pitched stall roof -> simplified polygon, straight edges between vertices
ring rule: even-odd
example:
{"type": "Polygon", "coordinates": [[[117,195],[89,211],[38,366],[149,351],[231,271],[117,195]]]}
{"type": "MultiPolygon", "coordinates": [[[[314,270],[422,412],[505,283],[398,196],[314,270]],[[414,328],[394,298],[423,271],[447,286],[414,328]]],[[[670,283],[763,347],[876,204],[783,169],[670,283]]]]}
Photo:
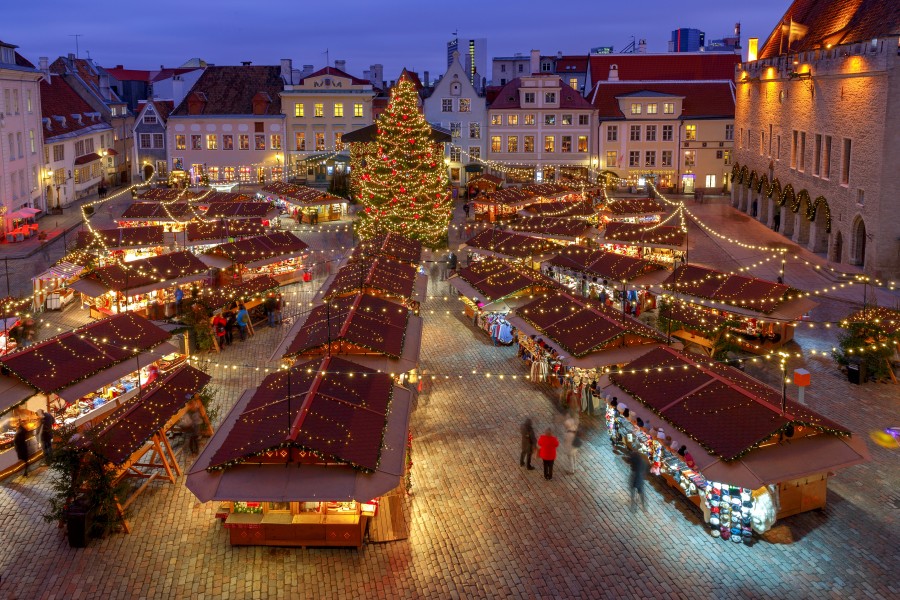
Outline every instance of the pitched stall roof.
{"type": "Polygon", "coordinates": [[[591,276],[618,281],[630,281],[651,271],[661,269],[659,265],[648,261],[612,252],[575,247],[570,247],[565,250],[545,263],[549,265],[586,274],[591,276]]]}
{"type": "Polygon", "coordinates": [[[467,282],[487,300],[495,301],[536,286],[540,286],[549,289],[555,284],[536,271],[523,268],[507,261],[491,258],[486,258],[458,271],[456,276],[467,282]]]}
{"type": "Polygon", "coordinates": [[[281,105],[279,97],[283,89],[283,81],[280,74],[280,66],[208,66],[194,85],[191,91],[172,112],[173,117],[212,115],[228,115],[281,116],[281,105]],[[264,113],[257,115],[254,110],[254,104],[259,102],[259,93],[266,102],[264,113]],[[193,107],[195,112],[190,112],[189,107],[193,107]]]}
{"type": "Polygon", "coordinates": [[[404,298],[410,298],[414,295],[416,282],[418,277],[418,268],[407,262],[397,261],[382,257],[361,257],[345,264],[338,272],[324,294],[325,300],[350,293],[356,293],[369,289],[404,298]]]}
{"type": "Polygon", "coordinates": [[[625,216],[664,213],[665,209],[660,202],[652,198],[609,198],[609,200],[605,205],[603,211],[615,216],[625,216]]]}
{"type": "Polygon", "coordinates": [[[582,357],[590,353],[623,346],[622,342],[632,341],[638,344],[656,343],[662,340],[659,332],[648,327],[639,321],[615,309],[576,298],[566,293],[560,293],[556,295],[538,299],[531,303],[516,310],[516,314],[575,357],[582,357]]]}
{"type": "Polygon", "coordinates": [[[764,59],[794,52],[802,52],[831,45],[865,42],[888,35],[900,34],[900,6],[897,2],[886,0],[794,0],[759,51],[759,58],[764,59]]]}
{"type": "Polygon", "coordinates": [[[583,237],[596,228],[584,220],[578,219],[547,217],[526,217],[516,221],[508,226],[509,228],[518,231],[531,233],[544,234],[550,236],[568,237],[572,238],[583,237]]]}
{"type": "Polygon", "coordinates": [[[157,246],[165,246],[164,231],[163,226],[148,226],[128,227],[78,232],[77,243],[77,248],[87,248],[101,243],[103,247],[110,249],[157,246]]]}
{"type": "Polygon", "coordinates": [[[368,255],[381,256],[411,263],[420,263],[423,247],[421,242],[393,233],[388,233],[372,237],[363,241],[354,249],[353,256],[355,258],[361,255],[368,255]]]}
{"type": "Polygon", "coordinates": [[[190,220],[192,214],[182,220],[192,210],[187,202],[174,202],[170,204],[165,204],[161,202],[152,201],[150,202],[136,202],[131,204],[122,214],[121,219],[126,220],[174,221],[190,220]]]}
{"type": "Polygon", "coordinates": [[[477,204],[526,205],[530,203],[536,203],[545,198],[551,198],[576,191],[573,186],[556,182],[540,184],[531,184],[519,187],[512,187],[500,189],[481,195],[473,201],[477,204]]]}
{"type": "Polygon", "coordinates": [[[138,200],[143,201],[155,200],[158,201],[170,201],[178,199],[185,201],[195,199],[203,195],[203,192],[196,192],[189,190],[170,188],[150,188],[140,193],[137,197],[138,200]]]}
{"type": "Polygon", "coordinates": [[[645,97],[649,95],[677,97],[682,98],[682,118],[705,118],[710,117],[735,118],[735,93],[733,81],[682,82],[597,82],[589,97],[601,120],[625,119],[626,115],[620,110],[619,97],[645,97]]]}
{"type": "Polygon", "coordinates": [[[559,245],[547,240],[525,235],[520,235],[498,229],[490,228],[477,234],[465,242],[465,246],[478,250],[479,249],[497,253],[503,255],[522,258],[550,253],[559,248],[559,245]]]}
{"type": "Polygon", "coordinates": [[[189,365],[185,365],[174,373],[168,375],[150,390],[145,391],[141,398],[127,404],[110,415],[100,424],[95,427],[96,436],[90,447],[93,452],[105,458],[114,465],[122,465],[156,433],[167,426],[173,425],[171,421],[211,379],[209,375],[189,365]]]}
{"type": "Polygon", "coordinates": [[[249,195],[240,193],[215,191],[201,195],[203,196],[198,199],[204,204],[210,204],[222,202],[249,202],[253,201],[253,197],[249,195]]]}
{"type": "Polygon", "coordinates": [[[787,300],[787,296],[792,290],[789,286],[744,275],[729,274],[695,265],[684,265],[677,268],[662,285],[679,292],[736,306],[743,306],[765,314],[771,313],[787,300]]]}
{"type": "Polygon", "coordinates": [[[606,243],[622,243],[630,245],[669,246],[678,247],[684,245],[685,235],[680,227],[666,225],[649,227],[644,225],[620,222],[611,222],[606,225],[604,233],[604,239],[606,243]]]}
{"type": "Polygon", "coordinates": [[[900,331],[900,310],[892,309],[886,307],[876,306],[871,306],[847,316],[842,323],[873,323],[886,333],[890,335],[900,331]]]}
{"type": "Polygon", "coordinates": [[[82,279],[95,281],[101,284],[107,290],[124,292],[129,291],[159,282],[167,282],[188,276],[200,274],[208,270],[207,266],[191,252],[181,251],[129,262],[126,268],[118,264],[111,265],[97,269],[82,277],[82,279]]]}
{"type": "Polygon", "coordinates": [[[295,254],[309,248],[307,244],[290,232],[275,232],[269,234],[246,238],[217,246],[207,251],[206,254],[212,254],[226,257],[234,263],[243,264],[285,255],[295,254]]]}
{"type": "Polygon", "coordinates": [[[148,320],[129,312],[116,315],[62,334],[0,358],[0,365],[42,393],[54,393],[162,344],[169,338],[170,334],[148,320]]]}
{"type": "Polygon", "coordinates": [[[217,202],[210,204],[205,214],[206,218],[265,218],[274,210],[272,205],[267,202],[217,202]]]}
{"type": "Polygon", "coordinates": [[[408,309],[393,302],[365,294],[358,294],[350,297],[335,298],[313,309],[285,353],[285,357],[312,352],[323,352],[331,341],[332,353],[344,351],[380,354],[398,359],[402,354],[409,317],[408,309]]]}
{"type": "Polygon", "coordinates": [[[200,302],[208,308],[214,311],[225,308],[232,302],[245,302],[262,294],[280,287],[280,283],[268,275],[261,275],[245,281],[209,291],[201,296],[200,302]]]}
{"type": "Polygon", "coordinates": [[[610,378],[615,384],[697,442],[707,451],[727,461],[734,460],[744,453],[758,446],[791,425],[809,428],[816,433],[831,432],[841,435],[851,435],[849,430],[791,400],[786,400],[786,413],[781,413],[781,393],[733,368],[720,363],[702,364],[686,354],[667,347],[659,347],[630,363],[625,371],[611,373],[610,378]]]}
{"type": "Polygon", "coordinates": [[[580,200],[575,202],[567,201],[545,202],[532,204],[524,208],[527,213],[538,216],[566,218],[571,217],[590,217],[596,214],[596,210],[591,200],[580,200]]]}
{"type": "Polygon", "coordinates": [[[287,447],[312,452],[323,460],[340,462],[365,471],[374,471],[379,465],[383,438],[394,388],[391,376],[336,357],[325,357],[293,366],[287,371],[279,370],[264,379],[228,433],[226,439],[211,458],[207,469],[211,470],[254,459],[270,451],[287,447]],[[366,385],[358,385],[364,374],[366,385]]]}
{"type": "Polygon", "coordinates": [[[731,319],[725,314],[717,313],[692,303],[677,301],[665,303],[660,309],[659,315],[682,323],[689,327],[695,328],[702,331],[713,332],[724,326],[731,319]]]}
{"type": "Polygon", "coordinates": [[[312,205],[316,205],[342,203],[346,204],[348,200],[330,194],[320,189],[304,186],[300,186],[284,182],[273,182],[261,188],[262,192],[281,196],[290,201],[301,204],[312,205]]]}
{"type": "Polygon", "coordinates": [[[261,219],[255,218],[250,218],[234,221],[224,219],[213,221],[188,223],[186,229],[188,241],[219,240],[231,237],[254,236],[263,233],[266,229],[261,219]]]}

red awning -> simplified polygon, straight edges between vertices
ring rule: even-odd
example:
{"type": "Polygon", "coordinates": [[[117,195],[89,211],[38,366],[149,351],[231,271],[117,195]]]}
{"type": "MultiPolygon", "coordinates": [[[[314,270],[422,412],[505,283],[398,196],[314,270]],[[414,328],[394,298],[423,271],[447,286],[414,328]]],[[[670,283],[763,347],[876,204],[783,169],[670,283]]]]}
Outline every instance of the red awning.
{"type": "Polygon", "coordinates": [[[108,156],[114,156],[118,155],[118,153],[115,149],[111,148],[107,148],[106,151],[108,156]]]}
{"type": "Polygon", "coordinates": [[[81,165],[88,164],[95,161],[100,160],[101,156],[95,152],[93,152],[76,158],[74,162],[75,165],[81,165]]]}

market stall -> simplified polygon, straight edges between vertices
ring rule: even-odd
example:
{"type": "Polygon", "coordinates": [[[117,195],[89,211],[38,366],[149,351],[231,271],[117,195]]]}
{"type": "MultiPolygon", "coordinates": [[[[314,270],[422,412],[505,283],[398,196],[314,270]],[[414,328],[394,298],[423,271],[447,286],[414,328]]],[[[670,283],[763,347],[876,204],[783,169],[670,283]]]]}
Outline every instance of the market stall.
{"type": "Polygon", "coordinates": [[[212,221],[196,221],[187,224],[183,231],[175,234],[175,244],[183,248],[189,248],[195,252],[201,252],[215,246],[234,241],[241,238],[257,236],[265,233],[267,229],[262,220],[254,218],[237,220],[223,219],[212,221]]]}
{"type": "MultiPolygon", "coordinates": [[[[38,428],[39,410],[52,412],[58,423],[86,429],[110,412],[139,394],[139,390],[155,380],[160,373],[182,362],[183,357],[175,346],[167,342],[171,334],[131,312],[111,317],[66,333],[0,358],[0,433],[0,476],[22,467],[12,447],[12,439],[19,422],[23,421],[30,432],[38,428]]],[[[34,453],[38,445],[35,439],[30,444],[34,453]]]]}
{"type": "Polygon", "coordinates": [[[551,240],[561,244],[573,244],[585,246],[590,246],[593,240],[597,238],[598,230],[585,220],[569,218],[545,217],[523,217],[508,224],[507,229],[525,235],[551,240]]]}
{"type": "Polygon", "coordinates": [[[569,203],[581,198],[580,194],[574,191],[573,187],[565,184],[555,183],[545,183],[499,189],[489,193],[481,194],[473,201],[475,220],[484,220],[490,222],[512,217],[520,210],[531,205],[542,203],[559,201],[565,203],[569,203]]]}
{"type": "Polygon", "coordinates": [[[664,207],[658,200],[651,198],[616,198],[606,197],[605,202],[600,211],[600,220],[603,225],[612,222],[620,222],[640,224],[651,224],[658,223],[666,212],[664,207]]]}
{"type": "Polygon", "coordinates": [[[121,264],[114,264],[91,271],[72,283],[71,287],[82,294],[83,303],[89,306],[92,318],[99,318],[120,312],[135,311],[152,319],[175,315],[175,290],[179,288],[186,292],[190,292],[191,285],[206,279],[209,267],[193,254],[185,250],[121,264]]]}
{"type": "Polygon", "coordinates": [[[205,211],[203,221],[223,219],[235,220],[240,219],[261,219],[266,226],[279,215],[279,211],[272,203],[266,202],[254,202],[219,202],[211,203],[205,211]]]}
{"type": "Polygon", "coordinates": [[[747,276],[726,273],[694,265],[683,265],[675,270],[662,284],[672,293],[665,299],[670,308],[661,316],[671,321],[668,326],[674,336],[712,351],[721,335],[725,335],[742,349],[755,354],[765,354],[781,347],[792,339],[797,321],[819,304],[801,292],[786,285],[747,276]]]}
{"type": "Polygon", "coordinates": [[[262,275],[237,283],[214,289],[205,288],[200,292],[199,301],[212,313],[223,310],[235,302],[244,304],[249,312],[258,306],[262,305],[268,293],[277,291],[281,284],[269,275],[262,275]]]}
{"type": "Polygon", "coordinates": [[[186,202],[174,202],[170,203],[149,201],[151,202],[136,202],[131,204],[115,222],[120,227],[162,226],[166,232],[174,232],[183,231],[187,223],[197,218],[195,210],[186,202]]]}
{"type": "Polygon", "coordinates": [[[301,280],[304,259],[308,254],[309,246],[290,232],[281,231],[243,239],[214,247],[199,256],[200,260],[210,267],[219,269],[219,284],[227,284],[239,282],[246,277],[254,277],[260,275],[267,275],[279,281],[283,285],[301,280]]]}
{"type": "Polygon", "coordinates": [[[476,175],[468,180],[467,185],[467,198],[471,201],[477,197],[489,194],[498,190],[502,184],[502,178],[491,174],[482,173],[476,175]]]}
{"type": "Polygon", "coordinates": [[[64,261],[60,261],[47,270],[32,278],[33,295],[32,310],[37,311],[44,307],[50,310],[59,310],[75,299],[75,291],[69,286],[85,271],[83,266],[64,261]]]}
{"type": "Polygon", "coordinates": [[[362,255],[383,257],[416,265],[420,264],[423,247],[421,242],[393,233],[387,233],[364,240],[353,250],[352,257],[356,258],[362,255]]]}
{"type": "Polygon", "coordinates": [[[608,222],[598,243],[605,245],[608,250],[672,267],[679,261],[683,260],[687,252],[686,233],[681,227],[664,225],[659,226],[620,222],[608,222]]]}
{"type": "Polygon", "coordinates": [[[499,343],[507,345],[513,341],[512,327],[506,318],[513,308],[530,302],[537,296],[545,294],[554,287],[552,282],[534,271],[508,261],[492,258],[486,258],[458,271],[449,278],[449,283],[457,290],[464,305],[465,314],[476,327],[484,331],[499,343]]]}
{"type": "Polygon", "coordinates": [[[315,298],[325,300],[363,293],[392,300],[408,307],[415,312],[427,296],[427,277],[420,268],[409,263],[378,256],[369,256],[361,252],[357,257],[343,261],[336,272],[323,282],[322,289],[315,298]]]}
{"type": "Polygon", "coordinates": [[[576,247],[570,247],[541,264],[541,271],[573,292],[587,298],[600,301],[608,306],[622,308],[630,300],[636,310],[630,312],[639,313],[648,310],[653,310],[656,306],[656,295],[650,291],[649,286],[659,284],[668,274],[660,265],[643,260],[612,252],[576,247]],[[625,297],[625,304],[621,301],[623,293],[625,297]]]}
{"type": "Polygon", "coordinates": [[[281,182],[273,182],[261,188],[257,196],[286,209],[291,216],[301,222],[315,224],[323,222],[341,220],[347,213],[348,200],[329,194],[321,189],[281,182]]]}
{"type": "Polygon", "coordinates": [[[575,218],[582,219],[595,224],[597,223],[597,210],[591,200],[576,199],[576,200],[545,202],[528,205],[521,210],[520,214],[527,217],[575,218]]]}
{"type": "Polygon", "coordinates": [[[607,405],[607,426],[614,444],[635,449],[645,454],[652,465],[651,472],[682,493],[699,509],[715,538],[747,543],[768,529],[779,519],[826,506],[827,479],[839,470],[870,460],[864,440],[851,435],[850,431],[741,372],[720,363],[708,364],[669,347],[660,347],[633,361],[623,370],[609,374],[610,384],[602,390],[606,398],[616,397],[618,406],[607,405]]]}
{"type": "Polygon", "coordinates": [[[135,194],[137,200],[144,201],[171,202],[177,200],[189,201],[197,198],[201,196],[204,192],[195,192],[191,190],[187,190],[178,188],[150,188],[135,194]]]}
{"type": "Polygon", "coordinates": [[[342,356],[371,368],[396,375],[402,381],[407,374],[413,379],[419,362],[423,321],[421,317],[415,315],[405,306],[366,294],[359,294],[349,297],[336,298],[312,308],[305,320],[298,319],[273,355],[273,359],[284,359],[290,362],[328,354],[342,356]]]}
{"type": "Polygon", "coordinates": [[[116,262],[128,262],[161,254],[175,243],[175,234],[165,232],[164,227],[160,225],[125,227],[113,229],[96,229],[78,232],[76,247],[94,256],[98,266],[104,266],[116,262]]]}
{"type": "Polygon", "coordinates": [[[467,262],[478,260],[488,257],[507,259],[521,262],[530,268],[538,269],[540,262],[564,247],[552,241],[509,232],[496,228],[491,228],[482,231],[466,241],[461,247],[460,251],[467,250],[469,255],[467,262]]]}
{"type": "Polygon", "coordinates": [[[408,525],[402,499],[411,404],[410,391],[394,385],[391,377],[338,357],[328,356],[301,363],[267,376],[257,388],[245,391],[189,471],[186,486],[201,502],[222,501],[218,514],[224,521],[232,545],[254,545],[314,547],[340,546],[361,548],[368,532],[371,542],[406,538],[408,525]],[[364,387],[356,383],[363,377],[370,383],[364,387]]]}

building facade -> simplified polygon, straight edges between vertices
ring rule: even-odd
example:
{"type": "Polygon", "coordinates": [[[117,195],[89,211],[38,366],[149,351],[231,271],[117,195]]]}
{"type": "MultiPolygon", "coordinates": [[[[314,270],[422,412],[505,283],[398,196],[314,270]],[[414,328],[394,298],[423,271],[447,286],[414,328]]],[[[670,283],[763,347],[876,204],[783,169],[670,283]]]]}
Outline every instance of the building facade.
{"type": "Polygon", "coordinates": [[[169,159],[170,177],[186,176],[192,183],[228,184],[237,183],[257,184],[284,178],[285,122],[279,99],[283,86],[280,66],[209,66],[185,98],[167,118],[165,143],[169,159]]]}
{"type": "Polygon", "coordinates": [[[0,42],[0,210],[4,215],[22,207],[28,207],[47,210],[44,195],[43,142],[40,101],[40,82],[43,76],[32,64],[17,53],[14,45],[0,42]]]}
{"type": "Polygon", "coordinates": [[[133,138],[134,142],[135,170],[134,175],[135,181],[147,181],[154,175],[164,181],[168,178],[168,158],[166,142],[166,125],[169,115],[174,108],[174,103],[170,100],[155,100],[153,101],[140,101],[138,105],[138,112],[135,121],[133,138]]]}
{"type": "Polygon", "coordinates": [[[428,122],[450,131],[453,139],[452,143],[445,145],[445,160],[448,166],[448,178],[453,186],[465,186],[469,174],[482,171],[481,160],[486,157],[487,123],[487,112],[485,99],[469,81],[467,72],[459,59],[459,53],[454,53],[454,60],[423,103],[425,117],[428,122]]]}
{"type": "Polygon", "coordinates": [[[447,43],[447,68],[451,67],[456,60],[462,64],[468,80],[478,89],[482,89],[482,78],[487,77],[487,38],[467,39],[455,38],[447,43]],[[454,57],[454,53],[458,53],[458,57],[454,57]]]}
{"type": "MultiPolygon", "coordinates": [[[[537,72],[523,77],[519,77],[502,87],[488,106],[488,118],[487,159],[501,164],[493,166],[495,175],[503,176],[507,182],[517,183],[555,181],[565,177],[587,180],[592,164],[593,106],[557,75],[537,72]]],[[[530,67],[540,68],[534,59],[530,67]]]]}
{"type": "MultiPolygon", "coordinates": [[[[102,120],[100,113],[93,109],[62,76],[43,69],[44,77],[40,84],[40,96],[44,150],[46,203],[48,211],[67,207],[77,200],[95,192],[105,177],[105,160],[113,135],[112,126],[102,120]]],[[[41,58],[41,66],[46,67],[46,59],[41,58]]]]}
{"type": "Polygon", "coordinates": [[[796,243],[823,254],[833,263],[856,265],[879,278],[896,278],[900,273],[900,202],[896,199],[900,183],[900,155],[896,150],[900,128],[900,37],[900,17],[893,2],[864,0],[855,4],[852,11],[840,10],[843,4],[820,0],[812,2],[794,2],[755,57],[736,68],[736,138],[732,199],[735,206],[778,230],[796,243]]]}
{"type": "MultiPolygon", "coordinates": [[[[370,81],[352,76],[343,71],[344,61],[335,61],[336,66],[323,68],[286,85],[281,94],[281,107],[285,116],[286,132],[286,150],[290,169],[289,178],[294,181],[315,182],[322,184],[345,172],[349,162],[349,149],[345,148],[342,138],[345,134],[373,123],[372,101],[375,96],[375,89],[370,81]]],[[[282,59],[282,73],[292,73],[291,60],[282,59]]]]}
{"type": "Polygon", "coordinates": [[[637,82],[603,81],[595,86],[590,99],[598,111],[598,149],[599,167],[629,181],[633,185],[638,185],[641,178],[652,177],[660,187],[684,193],[699,191],[720,192],[727,189],[734,144],[734,119],[735,103],[733,82],[725,80],[704,82],[637,82]]]}

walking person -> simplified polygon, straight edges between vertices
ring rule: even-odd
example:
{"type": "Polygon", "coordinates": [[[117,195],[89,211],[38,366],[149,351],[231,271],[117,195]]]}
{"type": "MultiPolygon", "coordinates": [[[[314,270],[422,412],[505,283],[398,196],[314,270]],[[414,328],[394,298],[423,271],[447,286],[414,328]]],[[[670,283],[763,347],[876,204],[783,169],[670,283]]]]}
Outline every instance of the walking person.
{"type": "Polygon", "coordinates": [[[773,231],[778,232],[780,228],[781,216],[780,212],[776,212],[773,218],[773,231]]]}
{"type": "Polygon", "coordinates": [[[267,318],[269,327],[274,329],[275,325],[276,314],[275,309],[276,300],[273,293],[269,293],[264,303],[264,308],[267,318]]]}
{"type": "Polygon", "coordinates": [[[465,219],[468,220],[470,212],[470,206],[468,202],[463,203],[463,210],[465,215],[465,219]]]}
{"type": "Polygon", "coordinates": [[[24,462],[24,477],[28,477],[28,460],[29,456],[27,438],[28,433],[22,420],[20,420],[18,426],[14,439],[14,445],[17,459],[24,462]]]}
{"type": "Polygon", "coordinates": [[[543,464],[544,476],[545,480],[552,480],[553,474],[553,467],[556,456],[559,443],[558,439],[553,435],[551,429],[547,428],[542,436],[538,440],[539,456],[542,460],[543,464]]]}
{"type": "Polygon", "coordinates": [[[239,329],[239,333],[241,341],[245,341],[247,339],[250,328],[250,319],[249,314],[244,304],[242,303],[238,307],[239,309],[236,315],[236,321],[239,329]]]}
{"type": "Polygon", "coordinates": [[[533,426],[531,418],[527,418],[520,428],[521,436],[521,443],[520,466],[527,466],[528,471],[536,469],[531,465],[532,458],[537,442],[536,435],[533,426]]]}
{"type": "Polygon", "coordinates": [[[216,314],[212,321],[213,330],[215,335],[219,350],[223,350],[226,342],[226,335],[227,321],[222,314],[216,314]]]}
{"type": "Polygon", "coordinates": [[[569,473],[574,475],[577,455],[576,439],[580,447],[580,440],[578,440],[578,423],[574,417],[570,416],[564,422],[565,430],[563,448],[569,459],[569,473]]]}
{"type": "Polygon", "coordinates": [[[635,496],[637,493],[640,497],[642,509],[646,510],[646,503],[644,491],[644,487],[645,475],[647,471],[647,459],[639,452],[633,449],[629,451],[627,460],[631,469],[630,480],[630,495],[631,509],[634,510],[635,506],[635,496]]]}
{"type": "Polygon", "coordinates": [[[52,448],[53,428],[56,424],[56,420],[50,412],[42,411],[43,412],[41,420],[40,441],[44,456],[45,461],[48,465],[52,457],[52,448]]]}

